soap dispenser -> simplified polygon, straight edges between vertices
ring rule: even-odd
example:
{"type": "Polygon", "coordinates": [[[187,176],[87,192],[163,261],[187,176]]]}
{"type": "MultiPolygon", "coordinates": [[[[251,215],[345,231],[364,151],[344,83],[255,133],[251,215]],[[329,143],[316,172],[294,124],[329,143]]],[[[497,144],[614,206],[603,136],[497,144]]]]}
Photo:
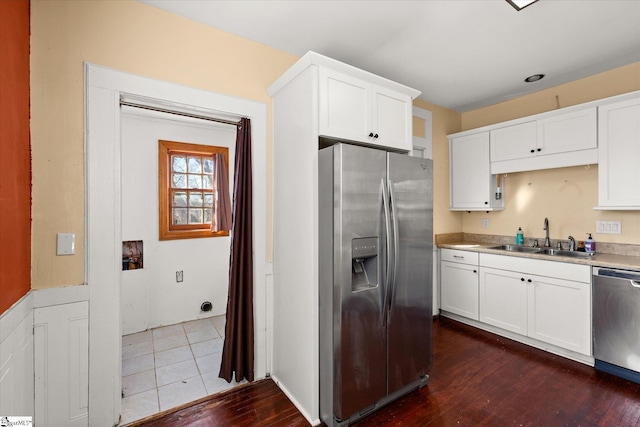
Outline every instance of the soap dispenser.
{"type": "Polygon", "coordinates": [[[591,235],[591,233],[587,233],[588,237],[585,242],[585,252],[590,253],[595,253],[596,249],[596,243],[593,239],[591,235]]]}
{"type": "Polygon", "coordinates": [[[523,231],[522,231],[521,227],[519,227],[516,236],[516,244],[519,245],[523,245],[524,243],[523,231]]]}

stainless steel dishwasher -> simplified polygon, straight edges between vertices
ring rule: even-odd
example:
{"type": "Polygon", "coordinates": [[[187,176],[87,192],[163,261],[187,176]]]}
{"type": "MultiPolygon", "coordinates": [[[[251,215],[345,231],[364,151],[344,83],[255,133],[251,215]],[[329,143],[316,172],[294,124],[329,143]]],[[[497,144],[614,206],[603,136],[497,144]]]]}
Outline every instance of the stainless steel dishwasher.
{"type": "Polygon", "coordinates": [[[593,348],[595,363],[595,368],[627,379],[640,384],[640,271],[625,270],[600,267],[593,267],[593,348]]]}

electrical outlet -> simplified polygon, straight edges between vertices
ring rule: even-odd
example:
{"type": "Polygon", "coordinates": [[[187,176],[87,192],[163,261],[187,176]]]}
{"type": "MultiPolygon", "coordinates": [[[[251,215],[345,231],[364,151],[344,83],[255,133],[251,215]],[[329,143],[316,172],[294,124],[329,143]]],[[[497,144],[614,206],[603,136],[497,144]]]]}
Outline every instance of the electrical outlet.
{"type": "Polygon", "coordinates": [[[621,221],[596,221],[596,233],[603,234],[621,234],[621,221]]]}
{"type": "Polygon", "coordinates": [[[183,271],[176,271],[176,282],[183,282],[183,271]]]}
{"type": "Polygon", "coordinates": [[[489,228],[489,219],[487,218],[483,218],[483,228],[489,228]]]}

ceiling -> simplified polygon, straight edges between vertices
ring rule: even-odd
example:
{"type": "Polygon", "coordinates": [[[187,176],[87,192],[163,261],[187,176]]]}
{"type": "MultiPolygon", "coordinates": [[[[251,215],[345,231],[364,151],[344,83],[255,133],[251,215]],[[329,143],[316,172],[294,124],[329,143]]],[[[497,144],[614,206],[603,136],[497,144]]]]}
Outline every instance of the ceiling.
{"type": "Polygon", "coordinates": [[[571,81],[621,66],[640,61],[640,0],[541,0],[517,12],[506,0],[374,0],[370,1],[262,0],[139,0],[145,3],[298,56],[311,50],[422,91],[421,99],[460,112],[467,111],[571,81]],[[535,83],[524,83],[525,77],[539,73],[547,76],[535,83]]]}

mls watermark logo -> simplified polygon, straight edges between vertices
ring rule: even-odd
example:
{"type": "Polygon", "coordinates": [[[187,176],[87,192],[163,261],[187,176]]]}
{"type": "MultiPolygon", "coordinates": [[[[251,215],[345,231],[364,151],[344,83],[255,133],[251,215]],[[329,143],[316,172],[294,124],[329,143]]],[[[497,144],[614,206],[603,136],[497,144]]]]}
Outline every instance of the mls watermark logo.
{"type": "Polygon", "coordinates": [[[0,427],[22,427],[24,426],[29,427],[33,427],[32,416],[0,416],[0,427]]]}

